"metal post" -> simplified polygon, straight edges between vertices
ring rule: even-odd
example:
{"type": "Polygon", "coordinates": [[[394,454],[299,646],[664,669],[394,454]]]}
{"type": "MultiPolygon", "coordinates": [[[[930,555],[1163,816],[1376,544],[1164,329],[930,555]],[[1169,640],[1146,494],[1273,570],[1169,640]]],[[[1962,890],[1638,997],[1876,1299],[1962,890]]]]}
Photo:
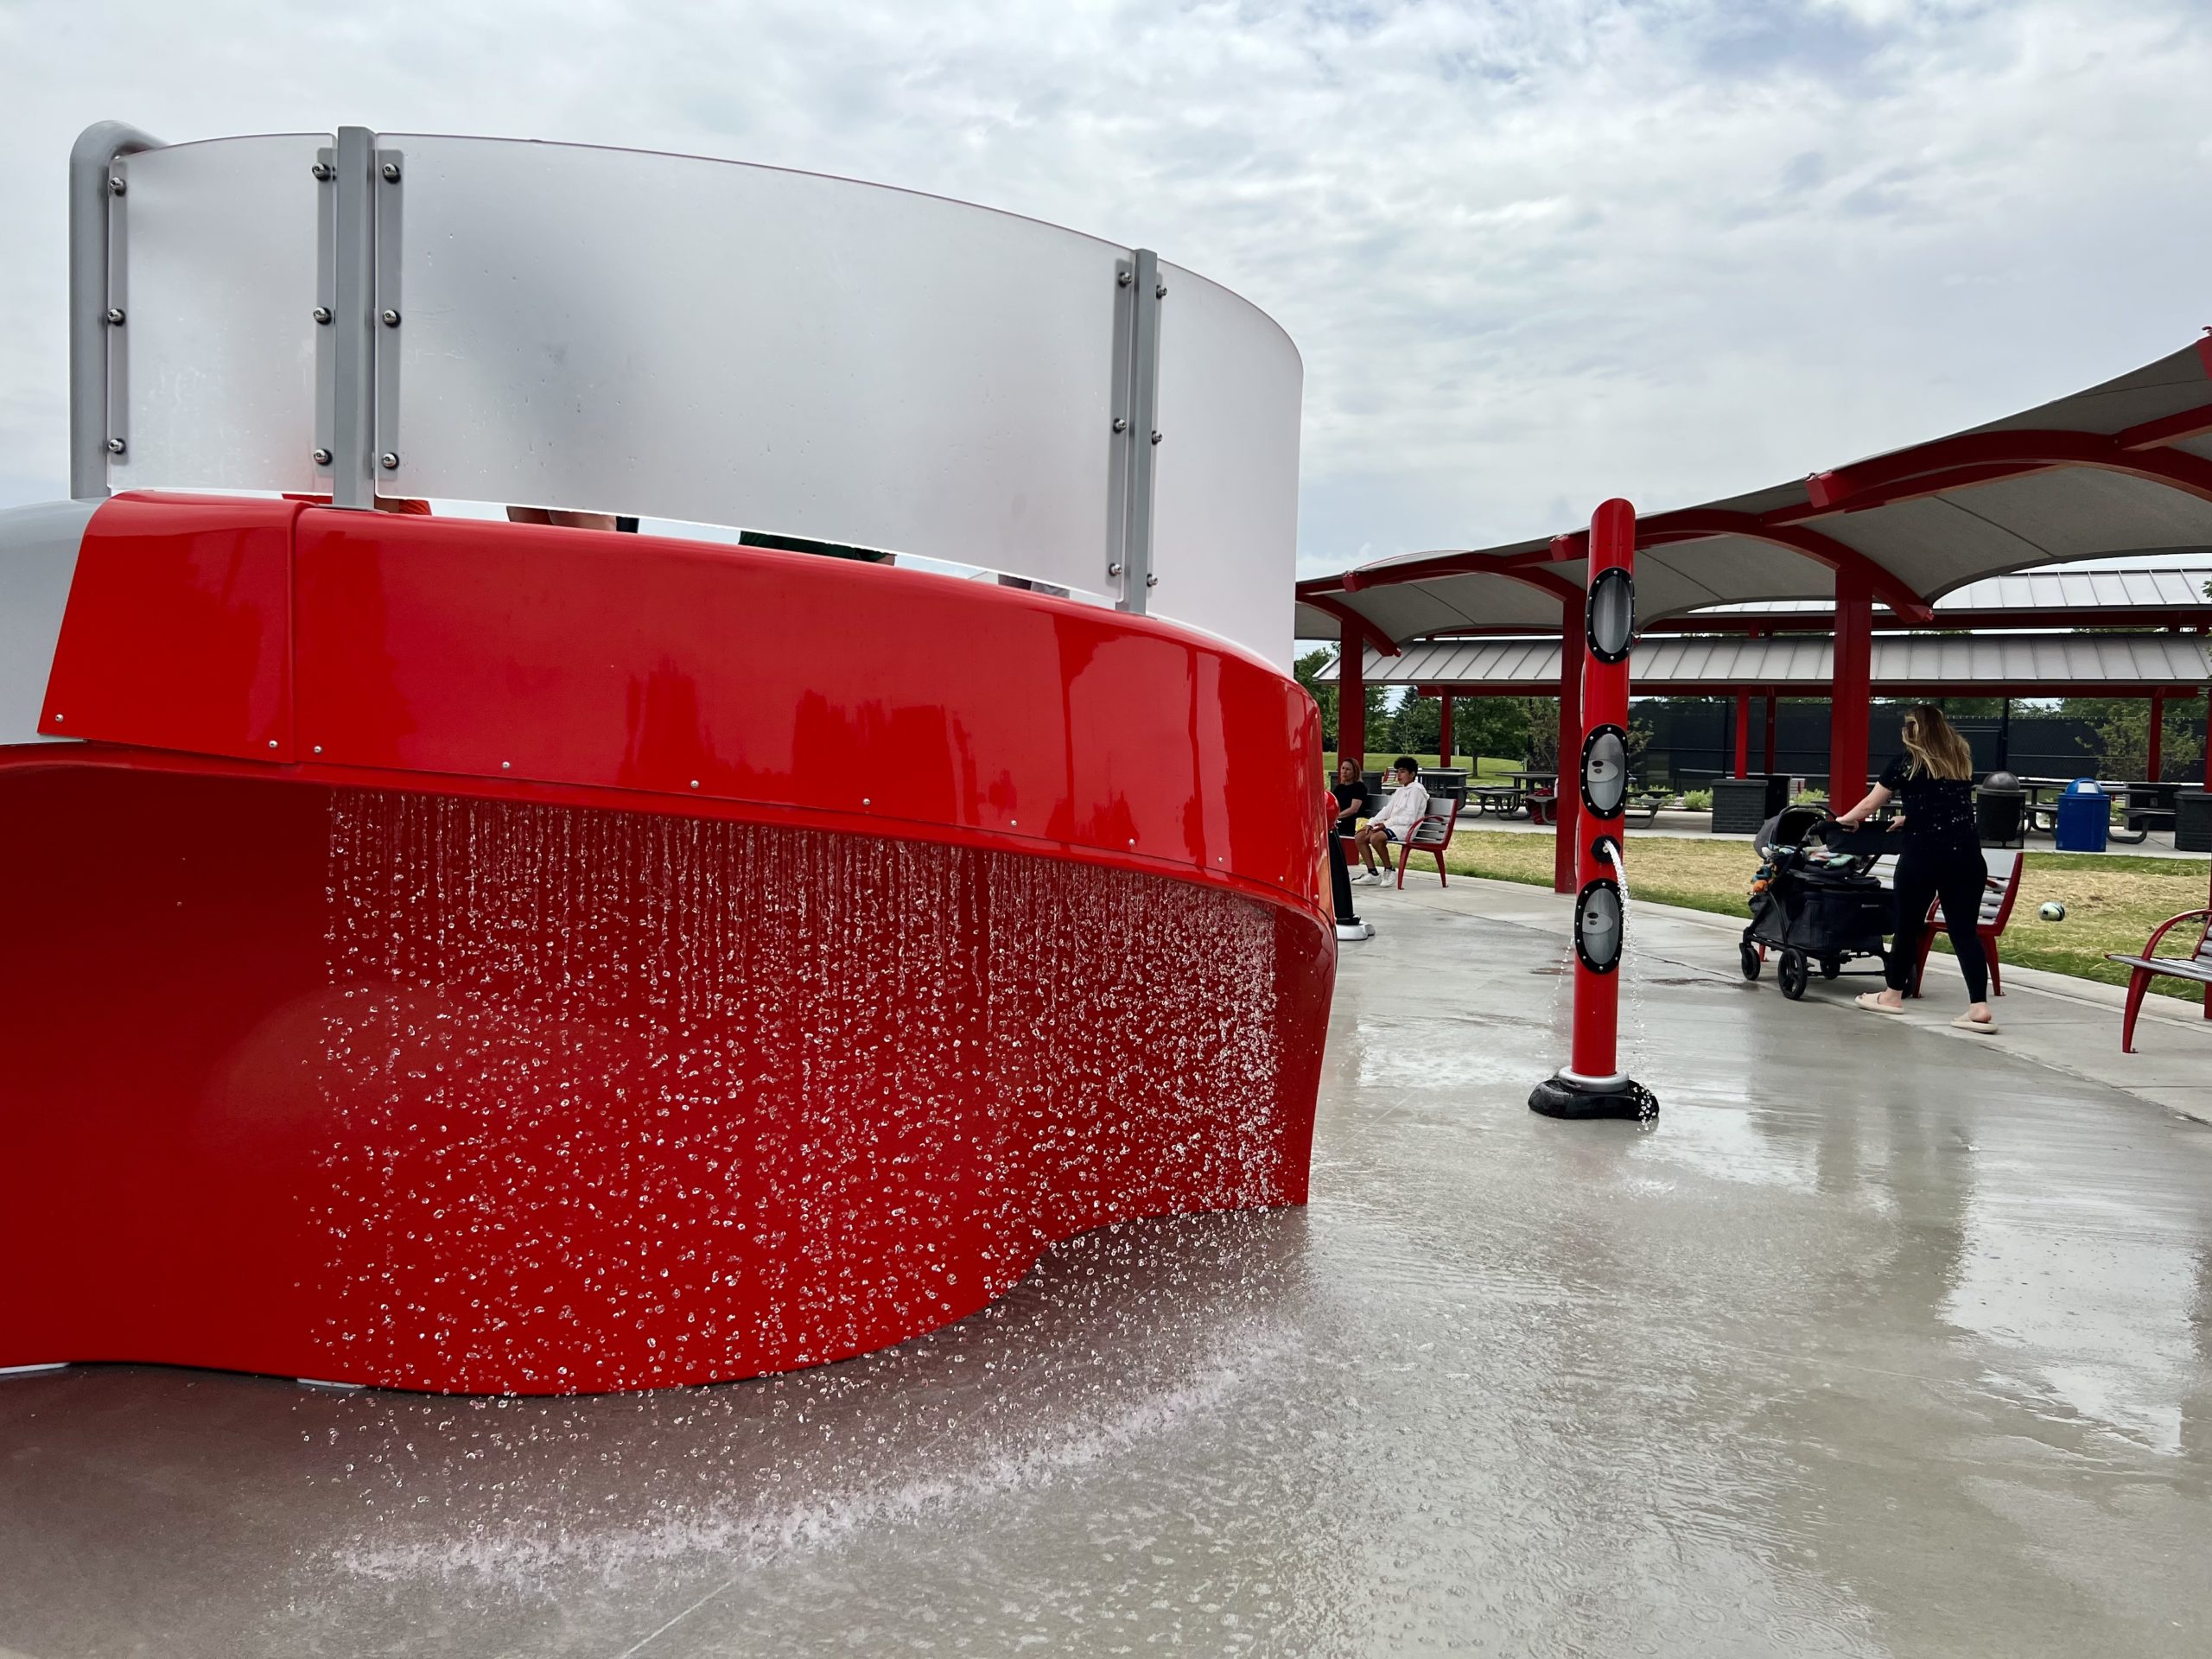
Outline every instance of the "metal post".
{"type": "Polygon", "coordinates": [[[333,339],[330,350],[332,420],[329,467],[334,506],[363,509],[374,507],[377,466],[374,399],[376,358],[375,274],[375,137],[367,128],[339,128],[333,174],[321,187],[333,194],[331,299],[333,339]]]}
{"type": "Polygon", "coordinates": [[[1347,619],[1341,626],[1338,687],[1338,754],[1339,761],[1351,758],[1363,772],[1366,735],[1364,724],[1365,691],[1363,671],[1364,643],[1357,622],[1347,619]]]}
{"type": "Polygon", "coordinates": [[[1871,692],[1872,594],[1863,576],[1839,572],[1835,578],[1835,630],[1832,666],[1829,798],[1831,810],[1840,812],[1857,804],[1866,790],[1871,692]]]}
{"type": "Polygon", "coordinates": [[[1115,385],[1113,498],[1109,510],[1108,575],[1120,583],[1119,609],[1139,615],[1147,612],[1149,591],[1160,580],[1152,568],[1157,450],[1165,439],[1157,422],[1162,305],[1167,289],[1160,276],[1158,255],[1150,249],[1136,249],[1116,272],[1124,302],[1117,316],[1116,341],[1122,354],[1116,365],[1115,385]]]}
{"type": "Polygon", "coordinates": [[[1994,771],[2006,771],[2010,769],[2009,755],[2012,699],[2008,696],[2001,700],[1999,721],[1997,733],[1994,771]]]}
{"type": "Polygon", "coordinates": [[[1740,690],[1736,696],[1732,712],[1733,732],[1732,775],[1737,780],[1745,779],[1748,776],[1750,725],[1750,695],[1740,690]]]}
{"type": "Polygon", "coordinates": [[[2164,697],[2163,692],[2153,691],[2149,699],[2146,770],[2146,780],[2154,784],[2161,779],[2163,767],[2163,722],[2164,712],[2164,697]]]}
{"type": "Polygon", "coordinates": [[[1777,752],[1777,738],[1778,718],[1778,697],[1770,692],[1764,698],[1764,750],[1763,773],[1770,778],[1776,773],[1777,752]]]}
{"type": "MultiPolygon", "coordinates": [[[[1582,811],[1576,841],[1580,879],[1574,916],[1575,995],[1569,1065],[1532,1090],[1529,1107],[1541,1115],[1566,1118],[1626,1117],[1646,1121],[1657,1112],[1656,1099],[1620,1070],[1618,1060],[1618,970],[1623,961],[1627,899],[1624,861],[1630,658],[1634,645],[1635,511],[1618,498],[1602,504],[1592,518],[1589,540],[1589,592],[1581,633],[1586,655],[1581,691],[1585,731],[1574,762],[1582,811]]],[[[1561,795],[1568,790],[1570,756],[1561,754],[1561,795]]]]}
{"type": "Polygon", "coordinates": [[[1451,692],[1440,692],[1440,768],[1451,768],[1453,756],[1453,696],[1451,692]]]}
{"type": "Polygon", "coordinates": [[[85,129],[73,146],[69,167],[69,338],[71,416],[70,490],[73,499],[101,499],[109,495],[110,439],[121,439],[120,410],[111,410],[110,352],[128,321],[127,308],[111,321],[111,211],[122,198],[111,181],[122,181],[115,164],[124,156],[163,147],[162,142],[124,123],[100,121],[85,129]]]}
{"type": "Polygon", "coordinates": [[[1580,598],[1562,601],[1561,658],[1555,789],[1554,891],[1563,894],[1575,893],[1577,862],[1575,846],[1579,821],[1579,792],[1570,785],[1569,773],[1582,733],[1581,680],[1586,648],[1582,637],[1584,620],[1580,598]]]}

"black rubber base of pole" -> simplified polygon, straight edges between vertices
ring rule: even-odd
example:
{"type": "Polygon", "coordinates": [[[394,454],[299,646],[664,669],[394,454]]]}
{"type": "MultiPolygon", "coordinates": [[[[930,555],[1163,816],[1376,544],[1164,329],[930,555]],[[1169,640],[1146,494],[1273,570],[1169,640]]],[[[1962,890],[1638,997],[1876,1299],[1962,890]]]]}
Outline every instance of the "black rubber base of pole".
{"type": "Polygon", "coordinates": [[[1529,1099],[1529,1109],[1543,1116],[1571,1120],[1620,1119],[1643,1122],[1656,1117],[1659,1109],[1657,1099],[1649,1090],[1630,1078],[1611,1087],[1586,1084],[1555,1076],[1536,1085],[1529,1099]]]}

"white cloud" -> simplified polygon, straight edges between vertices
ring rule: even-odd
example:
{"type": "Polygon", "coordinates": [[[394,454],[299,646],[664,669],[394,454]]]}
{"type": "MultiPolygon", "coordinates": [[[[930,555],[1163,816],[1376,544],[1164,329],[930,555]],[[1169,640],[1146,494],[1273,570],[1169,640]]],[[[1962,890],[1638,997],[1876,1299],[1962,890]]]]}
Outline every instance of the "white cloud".
{"type": "Polygon", "coordinates": [[[682,149],[853,175],[967,198],[1154,247],[1255,299],[1288,327],[1308,365],[1303,550],[1313,570],[1421,546],[1474,544],[1558,529],[1611,493],[1658,508],[1794,474],[2041,400],[2175,348],[2212,317],[2200,291],[2212,244],[2202,210],[2212,162],[2197,113],[2212,63],[2212,27],[2188,0],[1941,5],[1893,0],[1504,0],[1503,3],[895,4],[876,0],[747,4],[395,4],[346,14],[227,0],[195,8],[28,0],[0,12],[1,222],[11,227],[0,288],[0,501],[57,493],[63,476],[62,175],[69,141],[91,119],[118,117],[168,137],[361,123],[392,130],[482,131],[682,149]]]}

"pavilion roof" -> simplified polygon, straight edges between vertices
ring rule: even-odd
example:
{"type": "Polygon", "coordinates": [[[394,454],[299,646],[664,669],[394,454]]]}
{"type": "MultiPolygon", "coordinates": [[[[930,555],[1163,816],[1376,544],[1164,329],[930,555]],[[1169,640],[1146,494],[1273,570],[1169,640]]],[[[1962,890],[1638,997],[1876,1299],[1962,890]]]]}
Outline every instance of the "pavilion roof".
{"type": "MultiPolygon", "coordinates": [[[[2204,340],[2101,385],[1956,434],[1765,488],[1639,518],[1637,563],[1639,615],[1646,623],[1713,606],[1834,599],[1840,578],[1868,592],[1900,622],[1932,622],[1931,601],[1968,585],[2044,564],[2197,553],[2212,547],[2212,340],[2204,340]]],[[[1573,531],[1486,549],[1406,555],[1299,584],[1299,629],[1307,638],[1333,634],[1350,615],[1378,647],[1459,630],[1519,628],[1557,632],[1564,603],[1577,603],[1586,570],[1586,531],[1573,531]]]]}
{"type": "MultiPolygon", "coordinates": [[[[2212,641],[2198,635],[2127,632],[2036,632],[2014,634],[1896,634],[1876,637],[1872,645],[1872,690],[1881,695],[2141,696],[2155,690],[2191,694],[2212,680],[2212,641]]],[[[1658,635],[1637,646],[1635,691],[1643,696],[1708,696],[1724,692],[1825,696],[1834,682],[1832,639],[1823,635],[1793,634],[1770,638],[1658,635]]],[[[1391,658],[1370,650],[1364,659],[1368,683],[1467,694],[1556,695],[1560,650],[1554,632],[1551,638],[1464,639],[1413,643],[1391,658]]],[[[1333,663],[1322,671],[1325,680],[1337,677],[1333,663]]]]}

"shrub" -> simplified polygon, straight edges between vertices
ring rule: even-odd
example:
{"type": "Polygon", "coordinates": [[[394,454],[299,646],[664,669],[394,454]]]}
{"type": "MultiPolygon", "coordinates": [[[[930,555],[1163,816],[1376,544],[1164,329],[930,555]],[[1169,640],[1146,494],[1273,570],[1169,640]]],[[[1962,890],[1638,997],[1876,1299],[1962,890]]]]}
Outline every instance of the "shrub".
{"type": "Polygon", "coordinates": [[[1713,791],[1709,788],[1692,790],[1685,792],[1682,798],[1682,805],[1685,810],[1694,811],[1707,811],[1712,809],[1713,798],[1713,791]]]}

